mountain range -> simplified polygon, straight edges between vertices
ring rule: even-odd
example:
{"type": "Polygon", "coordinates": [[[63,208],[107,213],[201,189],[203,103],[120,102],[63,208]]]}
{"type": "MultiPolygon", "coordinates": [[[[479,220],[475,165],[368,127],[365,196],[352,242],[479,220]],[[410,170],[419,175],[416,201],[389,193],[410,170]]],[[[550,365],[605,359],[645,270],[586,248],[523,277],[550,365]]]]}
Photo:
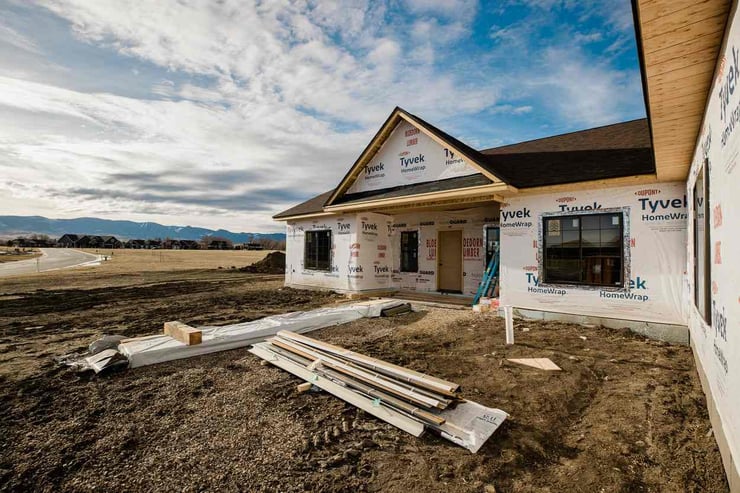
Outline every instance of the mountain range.
{"type": "Polygon", "coordinates": [[[52,219],[40,216],[0,216],[0,236],[11,237],[35,234],[43,234],[58,238],[66,233],[89,235],[111,235],[121,239],[147,239],[162,238],[198,240],[204,236],[218,236],[226,238],[235,243],[241,243],[263,239],[269,239],[281,241],[285,239],[285,233],[265,233],[233,232],[221,229],[216,230],[187,226],[168,226],[150,222],[139,222],[120,220],[111,220],[88,217],[69,219],[52,219]]]}

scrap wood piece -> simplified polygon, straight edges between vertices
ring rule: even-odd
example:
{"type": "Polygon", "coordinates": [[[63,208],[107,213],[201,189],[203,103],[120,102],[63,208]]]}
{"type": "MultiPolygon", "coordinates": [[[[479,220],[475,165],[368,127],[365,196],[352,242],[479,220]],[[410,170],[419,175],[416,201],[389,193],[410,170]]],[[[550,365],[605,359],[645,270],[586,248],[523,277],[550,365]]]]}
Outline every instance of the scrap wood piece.
{"type": "Polygon", "coordinates": [[[259,357],[269,361],[274,365],[287,371],[338,397],[370,414],[391,424],[414,436],[419,437],[424,433],[424,424],[412,417],[402,413],[380,402],[376,404],[376,400],[364,396],[323,376],[318,375],[295,362],[270,350],[270,345],[266,343],[259,343],[253,345],[249,351],[259,357]]]}
{"type": "Polygon", "coordinates": [[[553,361],[548,358],[521,358],[519,359],[507,359],[508,361],[519,364],[543,370],[550,371],[559,371],[562,369],[556,365],[553,361]]]}
{"type": "Polygon", "coordinates": [[[202,331],[179,321],[164,322],[164,334],[169,336],[187,345],[196,345],[202,343],[202,331]]]}
{"type": "Polygon", "coordinates": [[[420,387],[426,388],[435,392],[454,397],[460,386],[458,384],[434,377],[378,359],[348,350],[344,348],[320,341],[282,329],[276,334],[280,337],[293,340],[320,350],[351,361],[357,364],[394,378],[408,382],[420,387]]]}

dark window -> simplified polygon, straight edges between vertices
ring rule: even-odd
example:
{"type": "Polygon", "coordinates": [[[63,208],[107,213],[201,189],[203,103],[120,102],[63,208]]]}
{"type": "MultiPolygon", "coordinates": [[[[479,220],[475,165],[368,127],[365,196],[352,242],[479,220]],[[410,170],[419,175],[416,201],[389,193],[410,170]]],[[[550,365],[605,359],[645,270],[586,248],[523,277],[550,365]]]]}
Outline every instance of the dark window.
{"type": "Polygon", "coordinates": [[[574,215],[543,218],[544,257],[544,282],[549,283],[564,283],[607,286],[623,286],[623,226],[621,213],[574,215]]]}
{"type": "Polygon", "coordinates": [[[499,246],[500,236],[500,231],[499,227],[486,227],[486,268],[489,264],[491,259],[499,246]]]}
{"type": "Polygon", "coordinates": [[[307,231],[305,234],[305,255],[304,264],[306,269],[314,270],[331,271],[331,231],[327,230],[320,230],[318,231],[307,231]]]}
{"type": "Polygon", "coordinates": [[[707,323],[711,324],[710,312],[711,298],[711,283],[710,242],[709,233],[710,229],[709,220],[710,216],[708,188],[708,164],[706,160],[697,177],[694,188],[694,285],[695,305],[702,317],[707,323]]]}
{"type": "Polygon", "coordinates": [[[418,272],[418,231],[407,231],[401,233],[401,272],[418,272]]]}

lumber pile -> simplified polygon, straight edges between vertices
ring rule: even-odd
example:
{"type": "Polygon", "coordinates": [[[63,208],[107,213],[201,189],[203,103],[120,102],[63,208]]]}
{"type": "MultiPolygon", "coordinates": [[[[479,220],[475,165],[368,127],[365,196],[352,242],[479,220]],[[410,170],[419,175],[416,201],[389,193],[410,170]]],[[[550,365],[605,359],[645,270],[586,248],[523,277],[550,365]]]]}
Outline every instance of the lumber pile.
{"type": "MultiPolygon", "coordinates": [[[[458,384],[428,375],[302,335],[283,330],[263,343],[255,344],[250,351],[264,360],[283,369],[373,415],[415,436],[420,436],[427,429],[435,430],[444,437],[472,451],[476,452],[508,415],[501,410],[493,409],[462,399],[458,384]]],[[[298,391],[311,387],[303,385],[298,391]]]]}

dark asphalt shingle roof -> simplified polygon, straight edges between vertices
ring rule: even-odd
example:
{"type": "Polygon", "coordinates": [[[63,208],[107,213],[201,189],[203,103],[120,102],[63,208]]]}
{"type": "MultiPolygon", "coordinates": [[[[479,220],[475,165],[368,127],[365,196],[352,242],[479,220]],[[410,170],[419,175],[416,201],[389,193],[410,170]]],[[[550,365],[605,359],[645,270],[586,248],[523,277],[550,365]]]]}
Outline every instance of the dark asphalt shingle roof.
{"type": "Polygon", "coordinates": [[[281,218],[321,212],[325,203],[334,191],[333,189],[309,199],[291,208],[274,215],[273,218],[277,219],[281,218]]]}

